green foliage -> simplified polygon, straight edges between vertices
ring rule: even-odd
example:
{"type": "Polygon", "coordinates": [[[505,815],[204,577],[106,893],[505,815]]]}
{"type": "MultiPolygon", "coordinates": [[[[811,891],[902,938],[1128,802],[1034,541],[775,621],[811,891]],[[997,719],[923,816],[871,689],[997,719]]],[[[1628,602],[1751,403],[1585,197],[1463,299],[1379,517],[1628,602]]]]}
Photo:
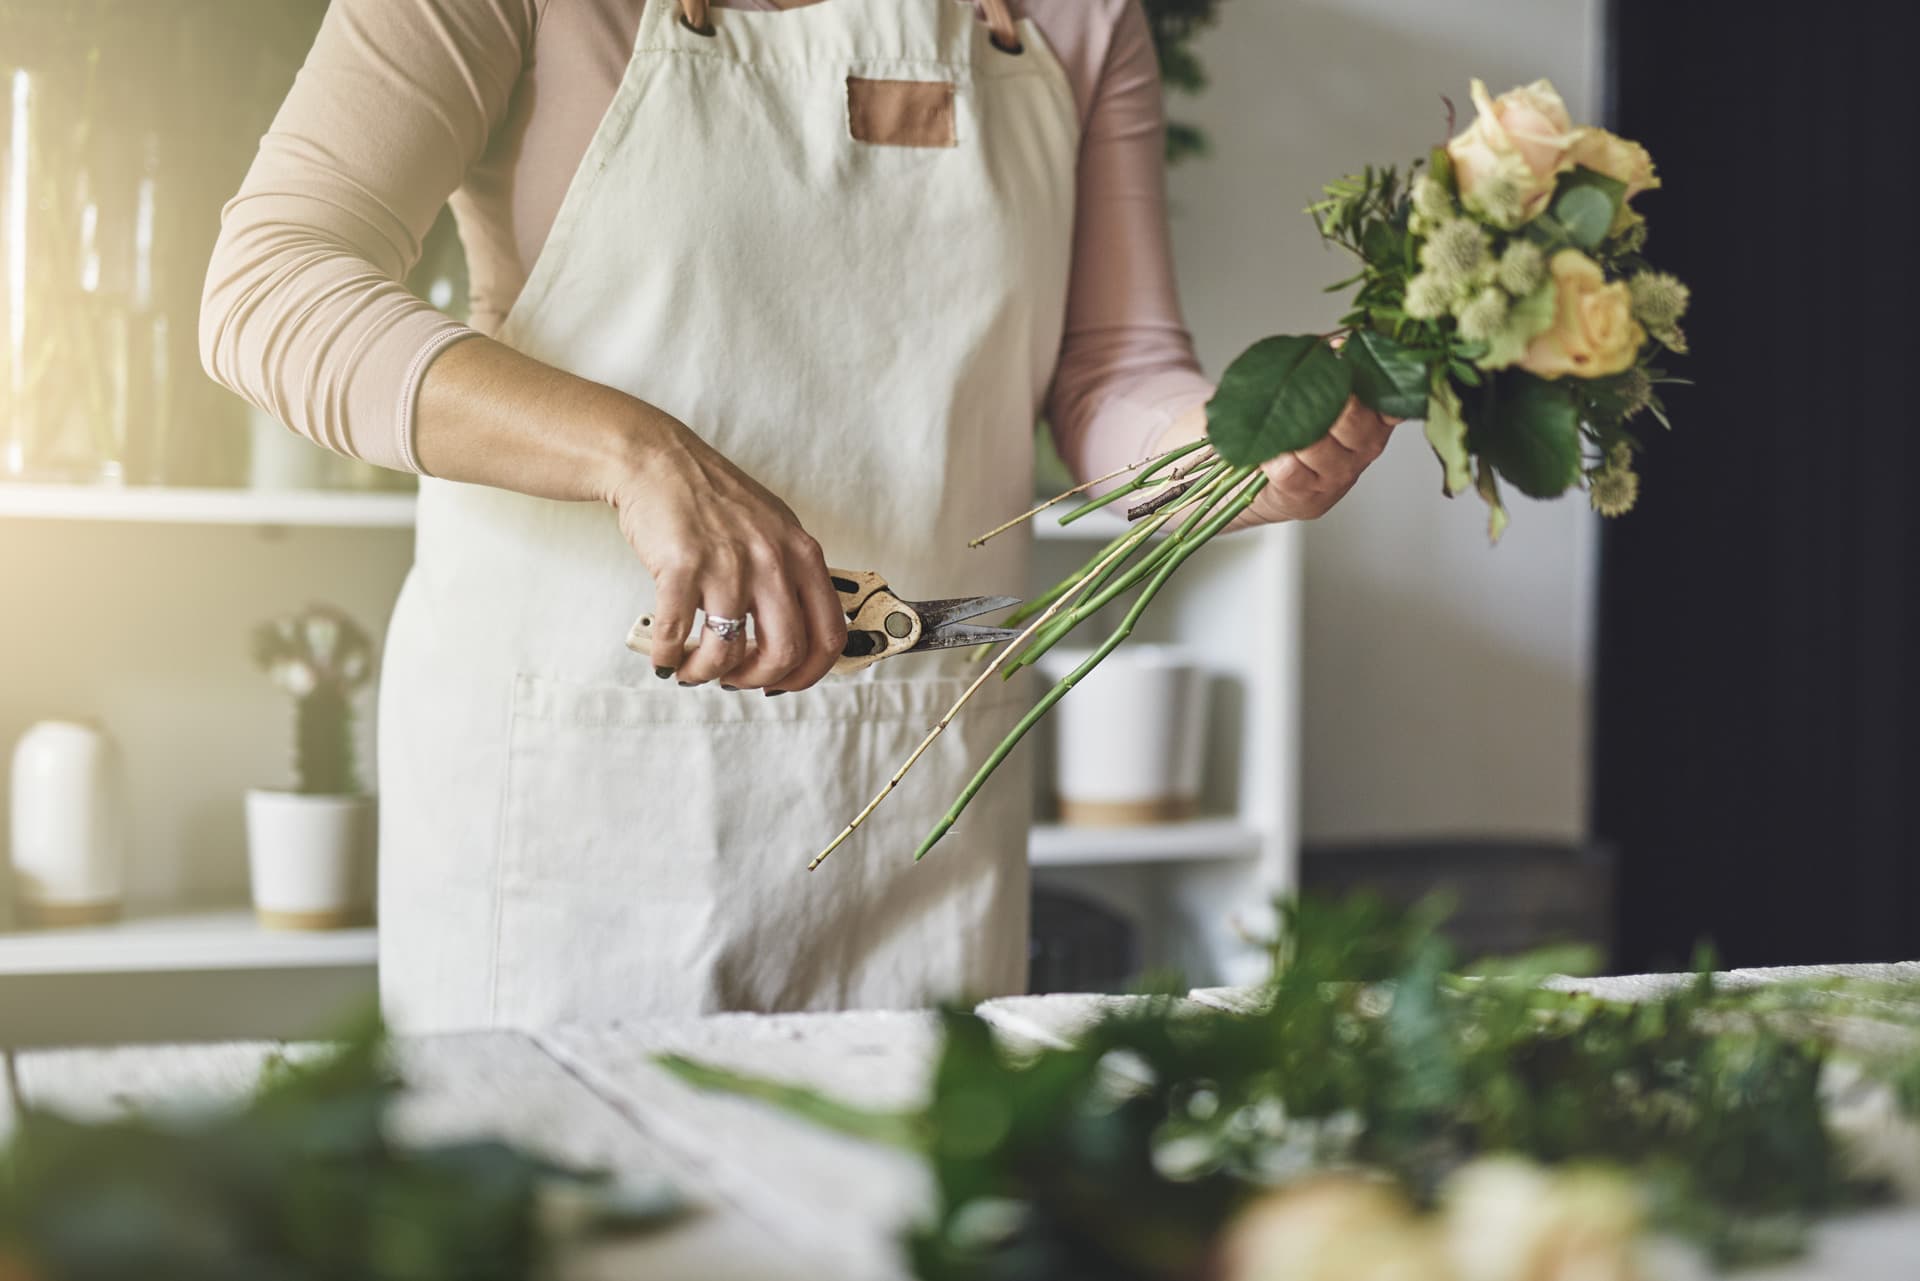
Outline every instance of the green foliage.
{"type": "Polygon", "coordinates": [[[1581,433],[1580,413],[1573,390],[1561,380],[1547,381],[1519,371],[1510,371],[1490,380],[1470,425],[1470,446],[1492,463],[1499,475],[1531,498],[1555,498],[1580,481],[1581,433]]]}
{"type": "Polygon", "coordinates": [[[300,793],[312,795],[355,795],[362,791],[354,739],[354,708],[349,698],[337,689],[322,687],[296,703],[295,772],[300,793]]]}
{"type": "MultiPolygon", "coordinates": [[[[1204,29],[1216,23],[1221,0],[1144,0],[1144,7],[1165,86],[1176,93],[1199,94],[1208,84],[1205,69],[1191,49],[1191,41],[1204,29]]],[[[1167,126],[1167,159],[1170,164],[1207,153],[1208,143],[1205,133],[1191,125],[1171,120],[1167,126]]]]}
{"type": "Polygon", "coordinates": [[[344,612],[326,606],[315,607],[257,625],[251,638],[255,665],[296,702],[295,761],[296,791],[313,795],[352,795],[362,790],[354,732],[354,695],[372,680],[374,662],[371,638],[344,612]]]}
{"type": "Polygon", "coordinates": [[[1443,467],[1443,493],[1448,497],[1456,496],[1471,485],[1471,460],[1467,445],[1468,431],[1460,399],[1445,376],[1434,377],[1426,415],[1425,436],[1443,467]]]}
{"type": "Polygon", "coordinates": [[[1521,360],[1532,340],[1552,328],[1557,304],[1557,287],[1550,281],[1546,281],[1524,297],[1515,301],[1509,309],[1504,328],[1489,341],[1485,352],[1474,363],[1481,371],[1492,371],[1507,368],[1521,360]]]}
{"type": "MultiPolygon", "coordinates": [[[[1721,991],[1706,972],[1657,999],[1627,1004],[1541,986],[1547,974],[1591,961],[1563,950],[1480,968],[1478,978],[1458,977],[1455,954],[1436,932],[1438,908],[1401,912],[1364,899],[1291,907],[1273,978],[1253,1013],[1233,1014],[1155,999],[1103,1018],[1070,1049],[1007,1050],[976,1015],[951,1011],[927,1109],[885,1120],[891,1135],[916,1134],[940,1192],[939,1212],[909,1242],[916,1275],[928,1281],[1038,1281],[1069,1276],[1158,1281],[1202,1275],[1223,1225],[1249,1198],[1319,1167],[1364,1165],[1387,1173],[1424,1204],[1452,1171],[1479,1155],[1511,1151],[1547,1163],[1611,1163],[1634,1173],[1651,1191],[1658,1226],[1692,1236],[1729,1261],[1791,1250],[1811,1215],[1871,1198],[1872,1190],[1848,1179],[1825,1124],[1817,1085],[1832,1048],[1816,1033],[1849,998],[1833,988],[1721,991]]],[[[1878,1062],[1875,1075],[1905,1090],[1920,1110],[1920,1055],[1910,1051],[1878,1062]]]]}
{"type": "Polygon", "coordinates": [[[1343,356],[1353,367],[1353,390],[1362,402],[1384,415],[1403,419],[1417,417],[1425,412],[1429,393],[1429,362],[1425,357],[1383,334],[1370,330],[1363,330],[1354,334],[1343,350],[1343,356]]]}
{"type": "Polygon", "coordinates": [[[1354,383],[1354,367],[1323,340],[1310,334],[1269,337],[1247,350],[1227,370],[1207,407],[1208,436],[1221,458],[1236,466],[1254,465],[1309,446],[1326,436],[1345,406],[1354,383]]]}
{"type": "Polygon", "coordinates": [[[665,1220],[679,1208],[663,1200],[622,1205],[603,1184],[487,1140],[408,1150],[390,1142],[385,1119],[402,1086],[390,1069],[377,1022],[369,1018],[338,1050],[317,1060],[273,1065],[255,1098],[239,1109],[189,1116],[139,1116],[99,1122],[72,1121],[37,1109],[23,1111],[4,1156],[4,1180],[0,1180],[0,1265],[16,1260],[21,1275],[63,1281],[526,1281],[541,1274],[548,1250],[543,1228],[556,1201],[569,1197],[582,1226],[641,1226],[665,1220]]]}

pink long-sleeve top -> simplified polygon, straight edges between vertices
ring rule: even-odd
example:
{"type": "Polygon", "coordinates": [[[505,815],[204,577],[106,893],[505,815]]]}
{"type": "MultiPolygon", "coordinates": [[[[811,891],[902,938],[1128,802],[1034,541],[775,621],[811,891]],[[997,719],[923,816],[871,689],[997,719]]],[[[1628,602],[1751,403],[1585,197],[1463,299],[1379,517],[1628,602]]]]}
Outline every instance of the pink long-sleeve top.
{"type": "MultiPolygon", "coordinates": [[[[214,377],[319,445],[387,467],[419,471],[411,432],[417,388],[435,354],[466,335],[495,332],[524,286],[589,142],[621,82],[637,33],[642,0],[333,0],[315,45],[225,219],[208,277],[200,334],[204,362],[214,377]],[[442,205],[452,202],[472,273],[472,328],[458,323],[409,294],[403,284],[442,205]]],[[[1161,86],[1147,22],[1138,0],[1025,0],[1024,5],[1067,71],[1083,121],[1069,312],[1047,410],[1062,456],[1083,477],[1136,460],[1173,419],[1209,396],[1177,300],[1166,221],[1161,86]]],[[[739,8],[791,7],[809,0],[731,0],[739,8]]]]}

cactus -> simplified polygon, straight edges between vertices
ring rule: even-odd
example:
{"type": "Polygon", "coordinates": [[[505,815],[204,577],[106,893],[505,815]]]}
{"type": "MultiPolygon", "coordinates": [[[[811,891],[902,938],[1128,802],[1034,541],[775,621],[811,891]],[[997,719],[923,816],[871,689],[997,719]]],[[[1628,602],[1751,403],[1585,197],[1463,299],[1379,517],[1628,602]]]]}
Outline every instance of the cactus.
{"type": "Polygon", "coordinates": [[[354,697],[373,677],[372,644],[366,633],[342,611],[316,605],[303,612],[260,624],[253,636],[253,654],[256,665],[295,702],[294,791],[310,795],[353,795],[363,790],[356,747],[354,697]]]}

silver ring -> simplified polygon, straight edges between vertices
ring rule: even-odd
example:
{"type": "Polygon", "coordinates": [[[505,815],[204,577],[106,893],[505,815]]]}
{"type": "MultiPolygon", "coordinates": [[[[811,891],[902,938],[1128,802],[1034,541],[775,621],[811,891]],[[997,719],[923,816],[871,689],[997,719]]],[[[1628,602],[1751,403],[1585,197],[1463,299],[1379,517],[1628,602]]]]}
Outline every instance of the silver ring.
{"type": "Polygon", "coordinates": [[[737,638],[746,628],[746,619],[732,619],[720,617],[709,614],[706,620],[706,627],[717,637],[724,642],[729,642],[737,638]]]}

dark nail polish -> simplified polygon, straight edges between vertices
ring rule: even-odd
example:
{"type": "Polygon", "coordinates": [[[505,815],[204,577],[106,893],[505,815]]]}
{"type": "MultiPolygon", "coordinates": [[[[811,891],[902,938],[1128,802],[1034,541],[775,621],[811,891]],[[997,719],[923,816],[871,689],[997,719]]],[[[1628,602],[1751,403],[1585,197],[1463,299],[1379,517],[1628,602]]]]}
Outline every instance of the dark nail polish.
{"type": "Polygon", "coordinates": [[[765,697],[771,698],[779,696],[789,692],[784,690],[771,689],[764,691],[765,697]]]}
{"type": "Polygon", "coordinates": [[[687,688],[695,687],[693,682],[683,681],[679,681],[678,683],[680,687],[687,688]]]}
{"type": "Polygon", "coordinates": [[[674,669],[670,667],[660,666],[654,669],[654,674],[661,679],[670,679],[674,674],[674,669]]]}
{"type": "Polygon", "coordinates": [[[722,684],[721,687],[725,692],[739,692],[738,688],[727,684],[722,684]]]}

